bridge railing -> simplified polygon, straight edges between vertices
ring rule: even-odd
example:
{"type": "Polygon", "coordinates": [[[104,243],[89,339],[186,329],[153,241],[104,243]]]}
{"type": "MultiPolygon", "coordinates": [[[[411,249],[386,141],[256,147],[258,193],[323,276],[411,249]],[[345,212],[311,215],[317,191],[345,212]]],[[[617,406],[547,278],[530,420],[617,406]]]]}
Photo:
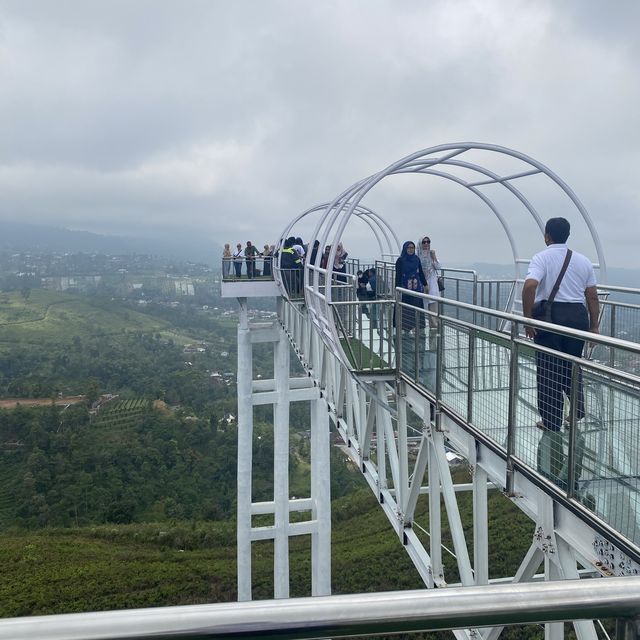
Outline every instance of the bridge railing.
{"type": "Polygon", "coordinates": [[[602,360],[576,358],[541,347],[524,337],[522,317],[442,298],[429,310],[410,305],[420,298],[426,307],[431,297],[399,289],[396,316],[396,358],[398,373],[423,388],[439,412],[447,413],[488,442],[512,464],[529,471],[540,481],[549,483],[568,499],[579,502],[597,516],[603,524],[620,533],[635,545],[635,556],[640,548],[640,377],[633,369],[623,370],[619,363],[636,363],[640,357],[640,345],[629,342],[529,320],[527,324],[572,338],[577,338],[594,343],[593,353],[603,354],[602,360]],[[487,327],[503,325],[509,333],[487,327]]]}
{"type": "Polygon", "coordinates": [[[258,278],[264,280],[273,280],[273,267],[272,269],[273,256],[260,256],[256,258],[247,260],[243,255],[238,257],[222,258],[221,265],[221,269],[222,277],[225,282],[245,279],[258,278]]]}
{"type": "Polygon", "coordinates": [[[300,639],[349,637],[444,630],[460,627],[471,628],[581,619],[584,615],[618,619],[628,634],[625,638],[635,637],[640,611],[640,578],[624,577],[598,581],[597,588],[588,580],[512,584],[327,596],[302,598],[191,605],[0,619],[0,640],[84,640],[91,638],[106,640],[130,640],[192,638],[295,638],[300,639]]]}

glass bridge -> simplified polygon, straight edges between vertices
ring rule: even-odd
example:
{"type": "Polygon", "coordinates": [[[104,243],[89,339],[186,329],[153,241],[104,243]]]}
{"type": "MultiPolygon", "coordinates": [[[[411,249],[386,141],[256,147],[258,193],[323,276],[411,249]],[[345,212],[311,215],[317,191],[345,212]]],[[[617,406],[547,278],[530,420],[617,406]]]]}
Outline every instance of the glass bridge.
{"type": "MultiPolygon", "coordinates": [[[[437,304],[427,311],[400,301],[400,295],[411,296],[411,292],[393,288],[393,264],[376,261],[378,289],[375,301],[358,301],[355,275],[351,274],[348,285],[335,281],[330,285],[339,290],[338,301],[331,305],[342,345],[354,376],[369,379],[392,374],[415,387],[435,407],[434,415],[443,414],[483,441],[504,459],[505,468],[515,464],[549,490],[581,505],[580,512],[592,526],[614,531],[636,562],[640,560],[640,418],[640,344],[619,338],[631,327],[640,326],[640,290],[601,286],[601,335],[582,335],[589,341],[582,359],[565,356],[576,382],[566,400],[566,422],[551,454],[557,457],[558,474],[553,474],[539,459],[546,444],[543,430],[539,429],[536,393],[536,353],[546,351],[524,337],[523,317],[503,311],[514,299],[519,284],[515,281],[479,279],[472,271],[445,270],[446,293],[456,297],[437,298],[437,304]],[[580,391],[584,398],[584,418],[570,414],[580,391]],[[407,315],[411,316],[412,332],[395,331],[407,315]],[[627,302],[616,302],[616,294],[623,293],[627,302]]],[[[293,298],[288,302],[299,316],[305,315],[304,304],[293,298]]],[[[557,333],[579,335],[581,333],[555,326],[557,333]]],[[[354,261],[349,268],[354,272],[363,265],[354,261]]],[[[413,294],[428,303],[429,295],[413,294]]]]}
{"type": "Polygon", "coordinates": [[[528,320],[528,324],[587,340],[584,358],[561,356],[526,339],[519,303],[524,270],[532,252],[513,230],[531,224],[525,238],[540,237],[544,224],[534,202],[548,206],[547,187],[562,198],[561,207],[582,232],[601,282],[606,282],[605,257],[592,221],[573,191],[550,169],[522,153],[487,143],[454,143],[418,151],[351,185],[333,200],[306,210],[287,224],[267,264],[245,277],[241,258],[223,265],[222,296],[238,298],[238,474],[237,551],[239,603],[139,610],[0,621],[0,640],[36,637],[52,639],[174,637],[329,637],[449,628],[457,639],[497,640],[505,625],[536,621],[545,625],[545,640],[564,639],[563,621],[571,621],[578,640],[609,637],[597,619],[623,617],[629,620],[617,638],[638,637],[640,614],[640,290],[600,285],[601,315],[599,336],[528,320]],[[468,269],[444,269],[444,298],[420,294],[394,287],[394,261],[401,246],[393,229],[362,199],[383,180],[407,173],[449,181],[477,198],[502,228],[513,256],[514,276],[510,279],[487,279],[468,269]],[[341,435],[344,451],[358,467],[427,588],[421,591],[331,596],[331,523],[329,471],[330,427],[341,435]],[[488,491],[499,490],[534,522],[530,545],[513,576],[490,577],[488,491]],[[256,503],[252,493],[253,410],[262,404],[274,407],[274,499],[256,503]],[[289,491],[289,406],[295,401],[309,402],[311,434],[310,496],[293,498],[289,491]],[[539,428],[536,362],[551,358],[568,378],[563,429],[555,433],[539,428]],[[312,597],[289,600],[289,539],[299,535],[311,536],[312,597]],[[364,223],[378,249],[373,261],[348,260],[343,274],[329,269],[351,219],[364,223]],[[252,542],[273,541],[275,601],[252,602],[252,542]],[[319,250],[299,269],[280,268],[281,244],[303,224],[310,244],[329,251],[323,268],[319,250]],[[274,379],[253,380],[253,344],[273,345],[274,379]],[[267,296],[277,299],[277,321],[252,323],[247,312],[250,298],[267,296]],[[376,267],[376,290],[371,300],[358,300],[356,272],[367,267],[376,267]],[[465,459],[471,481],[456,485],[448,460],[453,453],[465,459]],[[446,518],[456,567],[453,577],[445,574],[443,531],[446,518]],[[463,490],[473,493],[473,523],[463,522],[457,500],[463,490]],[[304,376],[290,377],[291,348],[304,368],[304,376]],[[273,525],[258,525],[253,516],[271,514],[273,525]],[[407,303],[411,296],[423,299],[424,309],[407,303]]]}

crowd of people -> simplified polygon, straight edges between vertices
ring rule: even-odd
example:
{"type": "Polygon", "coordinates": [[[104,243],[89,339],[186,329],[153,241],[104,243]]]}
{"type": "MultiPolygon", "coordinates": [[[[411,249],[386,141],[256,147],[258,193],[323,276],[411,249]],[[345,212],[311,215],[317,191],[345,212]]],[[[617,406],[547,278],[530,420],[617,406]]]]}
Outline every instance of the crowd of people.
{"type": "Polygon", "coordinates": [[[275,249],[274,245],[265,244],[261,252],[251,241],[247,241],[245,248],[241,243],[237,243],[236,249],[232,251],[229,243],[224,244],[222,259],[223,278],[227,278],[232,274],[231,270],[233,266],[233,274],[237,278],[241,278],[243,263],[245,266],[245,273],[248,278],[252,278],[260,276],[272,276],[272,263],[275,249]],[[257,262],[259,258],[263,261],[261,263],[257,262]]]}
{"type": "MultiPolygon", "coordinates": [[[[332,265],[328,264],[332,246],[326,245],[318,260],[320,244],[317,239],[311,248],[301,237],[290,236],[282,241],[280,249],[276,250],[274,245],[265,244],[262,252],[248,240],[243,248],[242,243],[238,243],[233,251],[228,243],[224,245],[223,256],[223,279],[232,275],[239,279],[243,274],[243,266],[247,278],[272,275],[273,259],[279,257],[279,264],[285,286],[289,294],[298,294],[302,291],[303,281],[303,267],[306,262],[327,270],[331,265],[331,270],[337,274],[336,282],[347,283],[347,264],[348,253],[341,242],[337,246],[332,265]]],[[[413,241],[404,242],[400,256],[395,263],[395,286],[434,296],[440,296],[443,289],[443,283],[438,271],[441,267],[435,252],[431,247],[431,239],[427,236],[423,236],[416,245],[413,241]]],[[[375,268],[357,272],[358,286],[357,294],[360,301],[375,299],[375,286],[376,279],[375,268]]],[[[405,313],[403,319],[403,330],[413,330],[418,323],[424,323],[424,315],[405,313]]],[[[424,308],[423,299],[405,293],[402,301],[415,307],[424,308]]],[[[435,304],[435,300],[428,305],[435,304]]]]}
{"type": "MultiPolygon", "coordinates": [[[[265,244],[262,252],[249,240],[243,248],[242,243],[237,243],[236,249],[232,250],[230,244],[226,243],[223,250],[223,279],[232,276],[239,278],[243,276],[243,266],[247,278],[272,275],[273,258],[280,256],[279,267],[283,270],[293,270],[292,275],[286,279],[292,284],[301,289],[302,277],[302,269],[307,259],[312,264],[316,264],[320,243],[316,240],[309,252],[309,245],[300,238],[291,236],[283,240],[280,250],[276,250],[274,245],[265,244]],[[300,274],[295,273],[299,268],[300,274]]],[[[336,254],[333,264],[333,271],[342,274],[346,274],[346,262],[348,253],[340,242],[337,247],[336,254]]],[[[331,245],[327,245],[320,257],[319,267],[326,269],[329,255],[331,250],[331,245]]],[[[338,276],[338,281],[346,282],[346,276],[338,276]]]]}

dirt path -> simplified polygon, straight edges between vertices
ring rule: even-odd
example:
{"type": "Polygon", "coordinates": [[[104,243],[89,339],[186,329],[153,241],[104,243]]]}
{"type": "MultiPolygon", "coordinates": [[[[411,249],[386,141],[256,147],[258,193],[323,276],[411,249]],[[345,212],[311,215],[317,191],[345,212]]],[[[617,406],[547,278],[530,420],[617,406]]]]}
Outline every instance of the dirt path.
{"type": "Polygon", "coordinates": [[[12,398],[0,399],[0,408],[7,409],[13,409],[19,404],[25,406],[44,406],[53,404],[64,406],[81,402],[85,400],[87,396],[70,396],[68,397],[56,398],[52,400],[52,398],[12,398]]]}

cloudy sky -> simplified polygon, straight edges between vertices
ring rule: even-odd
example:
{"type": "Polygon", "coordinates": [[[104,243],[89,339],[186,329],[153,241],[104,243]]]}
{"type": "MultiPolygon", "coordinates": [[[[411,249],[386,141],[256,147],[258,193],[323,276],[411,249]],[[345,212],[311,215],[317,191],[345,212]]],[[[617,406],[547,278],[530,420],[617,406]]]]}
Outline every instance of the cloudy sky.
{"type": "MultiPolygon", "coordinates": [[[[640,38],[640,3],[634,0],[609,3],[584,0],[197,0],[0,0],[0,221],[24,221],[110,234],[208,239],[214,247],[225,241],[273,242],[289,219],[414,151],[449,142],[475,141],[499,144],[526,153],[554,170],[576,193],[592,217],[610,266],[638,267],[640,184],[640,38]]],[[[461,260],[508,261],[510,256],[505,238],[493,215],[464,189],[429,176],[405,176],[387,180],[364,201],[392,223],[401,240],[428,233],[449,267],[461,260]]],[[[535,202],[542,217],[566,214],[574,222],[577,247],[596,258],[575,211],[542,195],[535,202]]],[[[532,224],[515,217],[512,224],[526,251],[539,249],[540,238],[532,224]]],[[[357,225],[344,236],[353,253],[368,251],[371,240],[357,225]]],[[[310,222],[299,231],[308,237],[314,225],[310,222]]]]}

